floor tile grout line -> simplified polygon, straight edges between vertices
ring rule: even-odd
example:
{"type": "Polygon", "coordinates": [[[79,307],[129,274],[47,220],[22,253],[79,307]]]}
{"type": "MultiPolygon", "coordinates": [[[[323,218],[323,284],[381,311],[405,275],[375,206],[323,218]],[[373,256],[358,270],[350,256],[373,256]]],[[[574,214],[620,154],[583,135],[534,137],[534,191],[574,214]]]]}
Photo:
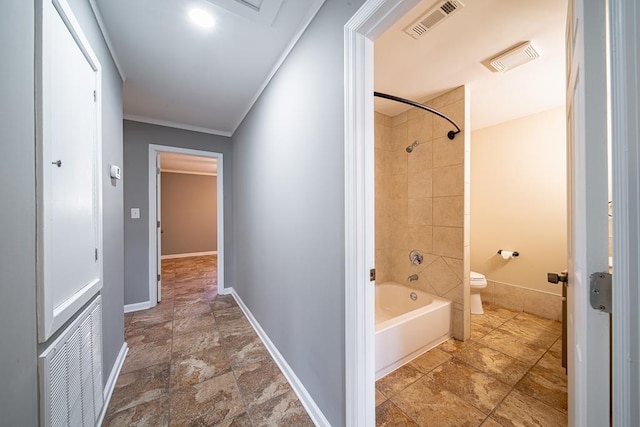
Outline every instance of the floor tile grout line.
{"type": "MultiPolygon", "coordinates": [[[[508,387],[508,391],[502,399],[493,407],[491,411],[487,414],[482,410],[455,393],[451,393],[459,398],[464,402],[479,410],[485,416],[482,422],[483,423],[493,415],[496,410],[513,391],[516,390],[516,386],[521,382],[552,348],[558,341],[562,337],[558,336],[552,343],[545,345],[545,351],[531,365],[531,362],[524,362],[520,360],[491,347],[479,342],[480,339],[494,331],[501,328],[511,321],[517,318],[520,313],[518,313],[499,325],[494,327],[489,327],[490,331],[478,339],[474,340],[468,340],[471,346],[483,346],[488,348],[510,358],[519,363],[528,366],[526,373],[513,385],[505,383],[488,372],[471,365],[458,357],[458,354],[464,350],[464,349],[451,353],[446,352],[451,356],[447,361],[454,359],[468,367],[476,371],[487,375],[508,387]]],[[[382,394],[386,399],[381,405],[388,401],[396,407],[402,413],[414,422],[416,421],[393,403],[392,397],[400,393],[404,390],[422,379],[430,373],[446,362],[443,362],[432,368],[429,373],[425,373],[415,368],[414,369],[421,373],[421,377],[412,382],[402,389],[389,396],[381,391],[376,386],[376,390],[382,394]]],[[[544,325],[539,324],[540,328],[547,332],[556,332],[549,328],[545,328],[544,325]]],[[[536,400],[544,404],[557,412],[563,412],[552,407],[536,398],[536,400]]],[[[502,425],[501,423],[492,418],[492,420],[502,425]]],[[[485,327],[486,325],[477,324],[485,327]]]]}

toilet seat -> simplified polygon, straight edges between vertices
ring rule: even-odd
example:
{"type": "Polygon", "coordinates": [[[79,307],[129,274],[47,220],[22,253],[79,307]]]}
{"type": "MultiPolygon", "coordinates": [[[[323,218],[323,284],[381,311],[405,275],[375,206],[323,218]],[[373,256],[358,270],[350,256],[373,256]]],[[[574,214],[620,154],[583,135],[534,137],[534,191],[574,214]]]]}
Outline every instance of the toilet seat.
{"type": "Polygon", "coordinates": [[[480,287],[484,287],[487,285],[487,281],[485,276],[483,274],[472,271],[470,273],[470,284],[471,286],[480,287]]]}

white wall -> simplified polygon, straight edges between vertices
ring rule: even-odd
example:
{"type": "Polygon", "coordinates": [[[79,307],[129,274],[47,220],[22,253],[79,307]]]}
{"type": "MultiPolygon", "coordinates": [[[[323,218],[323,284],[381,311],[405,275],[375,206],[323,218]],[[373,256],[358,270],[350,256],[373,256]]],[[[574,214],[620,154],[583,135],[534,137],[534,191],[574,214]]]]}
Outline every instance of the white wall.
{"type": "Polygon", "coordinates": [[[566,124],[564,107],[546,111],[472,132],[471,155],[471,270],[485,274],[489,280],[533,290],[561,295],[561,286],[546,283],[546,272],[560,271],[566,268],[567,243],[566,190],[566,124]],[[520,251],[519,258],[504,261],[496,252],[500,249],[520,251]]]}
{"type": "Polygon", "coordinates": [[[358,0],[349,2],[328,0],[319,12],[233,137],[234,175],[234,235],[236,255],[236,278],[234,287],[332,425],[337,427],[345,424],[345,337],[344,276],[345,272],[344,167],[343,39],[344,25],[364,1],[358,0]]]}

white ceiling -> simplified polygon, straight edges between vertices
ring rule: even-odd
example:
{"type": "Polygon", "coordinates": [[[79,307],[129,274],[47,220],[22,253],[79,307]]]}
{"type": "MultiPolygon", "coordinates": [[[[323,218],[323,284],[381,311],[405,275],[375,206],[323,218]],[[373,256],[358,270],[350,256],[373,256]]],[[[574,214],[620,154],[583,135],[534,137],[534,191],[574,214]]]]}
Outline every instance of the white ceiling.
{"type": "MultiPolygon", "coordinates": [[[[465,7],[445,20],[417,41],[402,31],[438,1],[423,0],[398,22],[375,41],[375,90],[421,102],[464,84],[471,88],[471,129],[478,129],[564,105],[565,99],[565,53],[564,44],[567,4],[567,0],[462,0],[465,7]],[[531,41],[541,58],[505,73],[491,72],[481,63],[508,48],[525,41],[531,41]]],[[[390,101],[376,98],[375,110],[393,116],[411,107],[390,101]]]]}
{"type": "Polygon", "coordinates": [[[168,172],[174,172],[200,174],[213,175],[217,175],[217,161],[215,158],[203,157],[172,153],[160,153],[161,171],[168,172]]]}
{"type": "Polygon", "coordinates": [[[108,43],[115,54],[119,69],[126,78],[124,86],[124,112],[126,118],[225,135],[233,133],[319,8],[325,0],[91,0],[97,8],[101,24],[108,35],[108,43]],[[209,30],[193,26],[187,15],[191,7],[207,10],[214,16],[215,26],[209,30]]]}

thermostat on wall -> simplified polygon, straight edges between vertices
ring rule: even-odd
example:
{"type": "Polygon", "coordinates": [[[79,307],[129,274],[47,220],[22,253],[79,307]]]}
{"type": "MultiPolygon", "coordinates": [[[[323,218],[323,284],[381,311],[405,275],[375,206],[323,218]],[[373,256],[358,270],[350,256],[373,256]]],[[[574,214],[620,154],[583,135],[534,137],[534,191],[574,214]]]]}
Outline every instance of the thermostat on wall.
{"type": "Polygon", "coordinates": [[[111,178],[117,179],[121,179],[121,170],[119,166],[115,165],[110,165],[110,174],[111,178]]]}

